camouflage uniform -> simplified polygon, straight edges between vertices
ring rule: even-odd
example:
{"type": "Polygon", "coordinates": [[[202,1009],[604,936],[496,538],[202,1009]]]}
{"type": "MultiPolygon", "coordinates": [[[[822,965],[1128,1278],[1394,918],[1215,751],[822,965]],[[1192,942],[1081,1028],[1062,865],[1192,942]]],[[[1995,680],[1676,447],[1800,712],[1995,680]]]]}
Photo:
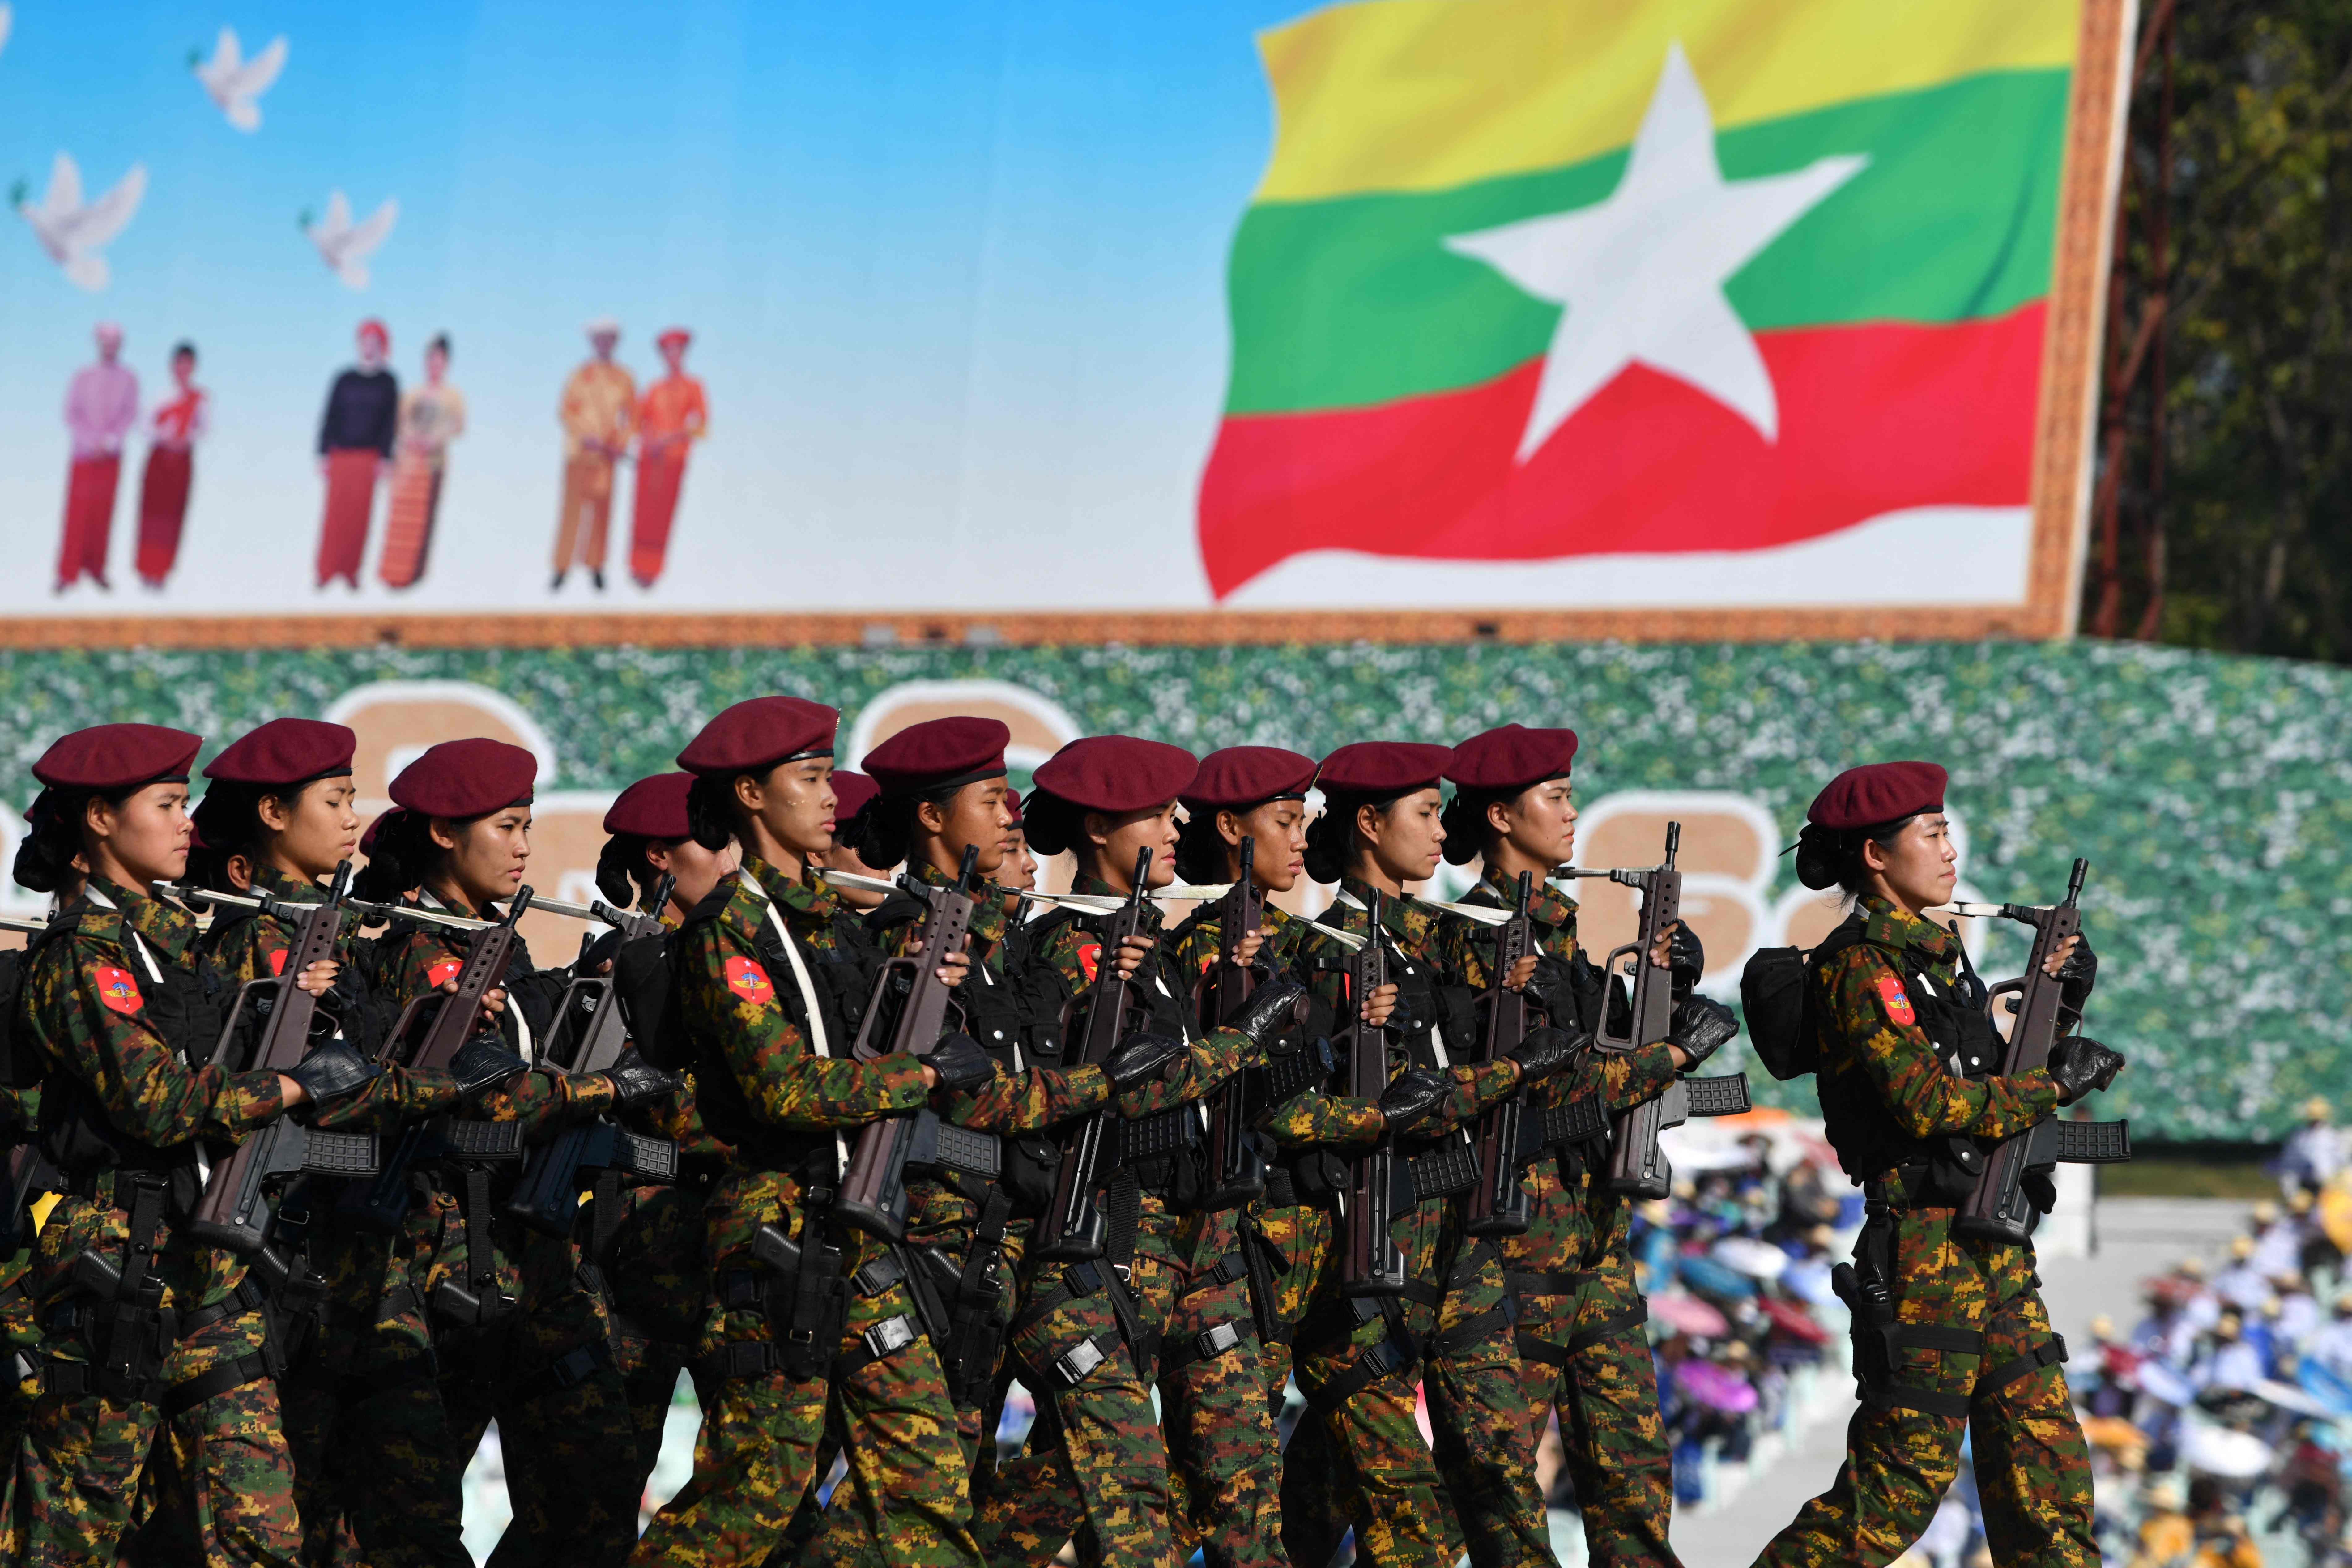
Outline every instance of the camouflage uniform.
{"type": "MultiPolygon", "coordinates": [[[[1181,1345],[1229,1322],[1243,1335],[1239,1357],[1210,1356],[1161,1376],[1160,1386],[1171,1458],[1189,1533],[1200,1541],[1211,1568],[1286,1563],[1282,1542],[1282,1466],[1277,1422],[1290,1371],[1290,1334],[1306,1310],[1307,1297],[1330,1235],[1325,1212],[1299,1203],[1289,1166],[1270,1160],[1266,1193],[1240,1211],[1193,1216],[1201,1234],[1191,1245],[1210,1258],[1229,1257],[1223,1273],[1247,1268],[1244,1248],[1255,1248],[1272,1290],[1269,1301],[1253,1302],[1247,1272],[1180,1299],[1168,1339],[1181,1345]],[[1265,1337],[1256,1320],[1260,1310],[1277,1331],[1265,1337]]],[[[1221,902],[1203,903],[1169,939],[1171,961],[1181,976],[1204,978],[1222,955],[1221,902]]],[[[1272,905],[1265,905],[1256,965],[1277,976],[1288,973],[1309,924],[1272,905]]]]}
{"type": "MultiPolygon", "coordinates": [[[[1647,1316],[1628,1251],[1630,1205],[1605,1184],[1604,1144],[1547,1148],[1525,1174],[1530,1222],[1526,1232],[1497,1237],[1508,1284],[1517,1307],[1517,1346],[1532,1443],[1539,1441],[1556,1405],[1565,1460],[1584,1524],[1588,1552],[1594,1564],[1678,1563],[1667,1539],[1673,1504],[1671,1449],[1659,1409],[1654,1360],[1642,1326],[1647,1316]]],[[[1530,1094],[1531,1110],[1600,1095],[1614,1110],[1634,1105],[1663,1090],[1675,1073],[1669,1048],[1656,1041],[1619,1056],[1589,1051],[1530,1094]]],[[[1604,993],[1598,972],[1578,952],[1576,903],[1548,883],[1538,886],[1530,903],[1538,955],[1583,971],[1581,991],[1597,1001],[1604,993]]],[[[1478,992],[1494,985],[1495,929],[1466,919],[1448,920],[1440,937],[1441,963],[1449,977],[1478,992]]],[[[1491,873],[1464,901],[1503,906],[1516,902],[1517,888],[1491,873]]],[[[1591,1027],[1595,1018],[1569,1018],[1562,1026],[1591,1027]]]]}
{"type": "Polygon", "coordinates": [[[850,1497],[892,1562],[915,1565],[977,1563],[954,1414],[908,1288],[894,1276],[851,1282],[839,1360],[796,1378],[765,1307],[768,1272],[751,1254],[761,1226],[786,1230],[813,1262],[826,1224],[813,1194],[830,1190],[839,1173],[836,1131],[927,1104],[920,1063],[908,1056],[850,1060],[841,1016],[818,992],[813,1009],[790,965],[772,974],[772,952],[811,969],[832,961],[844,935],[835,895],[749,857],[691,918],[679,937],[679,1005],[692,1040],[702,1113],[713,1131],[735,1148],[735,1161],[710,1194],[705,1218],[719,1307],[708,1318],[696,1370],[705,1408],[691,1482],[658,1515],[630,1561],[681,1567],[761,1562],[812,1484],[828,1404],[827,1370],[849,1434],[850,1497]],[[793,948],[778,949],[773,920],[789,926],[793,948]]]}
{"type": "MultiPolygon", "coordinates": [[[[998,1134],[1007,1159],[1019,1157],[1010,1142],[1098,1110],[1109,1100],[1109,1082],[1100,1068],[1082,1065],[1058,1069],[1037,1065],[1024,1049],[1031,1015],[1004,968],[1009,920],[996,900],[976,902],[968,931],[971,974],[957,993],[966,1028],[998,1062],[997,1078],[978,1093],[943,1096],[940,1111],[950,1122],[998,1134]]],[[[954,1264],[971,1284],[970,1309],[982,1310],[988,1289],[999,1292],[986,1320],[1000,1342],[1014,1307],[1010,1283],[1019,1270],[1031,1220],[1004,1182],[991,1183],[965,1173],[936,1171],[908,1177],[907,1247],[932,1249],[954,1264]]],[[[982,1331],[965,1353],[983,1358],[967,1369],[962,1390],[951,1389],[942,1365],[942,1393],[954,1405],[963,1475],[970,1475],[985,1447],[993,1458],[989,1419],[996,1357],[979,1346],[982,1331]]],[[[804,1563],[811,1565],[887,1564],[891,1560],[874,1538],[866,1513],[853,1508],[831,1508],[804,1563]]],[[[868,925],[896,956],[903,956],[920,934],[919,907],[912,898],[875,910],[868,925]]],[[[933,887],[950,886],[950,879],[926,863],[910,873],[933,887]]],[[[951,1314],[957,1306],[956,1292],[942,1292],[951,1314]]]]}
{"type": "Polygon", "coordinates": [[[246,1265],[227,1253],[190,1242],[165,1214],[195,1196],[193,1142],[233,1143],[285,1110],[275,1073],[228,1074],[190,1064],[210,1043],[179,1037],[205,1025],[191,961],[194,920],[150,896],[94,878],[34,958],[26,981],[26,1029],[41,1065],[43,1143],[55,1156],[67,1152],[72,1126],[102,1131],[121,1152],[61,1162],[69,1186],[42,1229],[31,1279],[44,1336],[42,1381],[18,1455],[12,1530],[26,1563],[111,1563],[131,1518],[142,1465],[156,1467],[156,1489],[178,1495],[199,1555],[207,1563],[292,1563],[300,1542],[293,1514],[293,1471],[265,1357],[265,1325],[257,1293],[240,1291],[246,1265]],[[74,1263],[84,1248],[127,1268],[136,1214],[156,1213],[150,1278],[162,1285],[162,1308],[177,1317],[177,1340],[164,1340],[156,1383],[126,1402],[100,1395],[85,1325],[101,1303],[75,1284],[74,1263]]]}
{"type": "MultiPolygon", "coordinates": [[[[1391,1235],[1403,1253],[1409,1280],[1404,1296],[1360,1305],[1339,1293],[1342,1247],[1332,1247],[1296,1343],[1295,1370],[1316,1420],[1301,1426],[1284,1459],[1283,1506],[1286,1543],[1295,1562],[1328,1560],[1341,1523],[1354,1524],[1360,1549],[1371,1563],[1452,1561],[1466,1548],[1477,1564],[1549,1560],[1549,1528],[1538,1491],[1501,1263],[1492,1245],[1462,1235],[1457,1204],[1434,1198],[1395,1215],[1391,1235]],[[1409,1370],[1420,1359],[1434,1438],[1434,1454],[1420,1440],[1409,1370]]],[[[1408,1037],[1388,1030],[1391,1077],[1412,1066],[1449,1068],[1452,1095],[1405,1139],[1401,1155],[1438,1148],[1517,1086],[1512,1063],[1453,1065],[1441,1037],[1465,1048],[1472,1037],[1464,1008],[1437,987],[1433,955],[1439,913],[1410,900],[1387,900],[1382,938],[1391,948],[1391,973],[1423,1027],[1408,1037]]],[[[1369,1102],[1308,1091],[1276,1111],[1267,1128],[1280,1146],[1363,1144],[1377,1135],[1379,1114],[1369,1102]]],[[[1345,951],[1308,935],[1300,954],[1320,999],[1338,1017],[1358,1004],[1344,994],[1345,951]]],[[[1319,923],[1362,935],[1369,931],[1370,887],[1350,877],[1319,923]]],[[[1332,1180],[1344,1182],[1344,1156],[1330,1163],[1332,1180]]]]}
{"type": "MultiPolygon", "coordinates": [[[[1131,1167],[1112,1175],[1105,1204],[1112,1232],[1109,1255],[1074,1266],[1028,1260],[1008,1349],[1024,1382],[1040,1398],[1039,1414],[1024,1453],[1000,1467],[976,1509],[975,1532],[992,1562],[1044,1561],[1075,1535],[1082,1555],[1123,1564],[1174,1563],[1179,1558],[1167,1450],[1147,1392],[1159,1376],[1160,1350],[1179,1300],[1202,1287],[1232,1246],[1212,1233],[1183,1238],[1183,1214],[1158,1172],[1131,1167]],[[1074,1352],[1089,1363],[1075,1383],[1061,1371],[1074,1352]],[[1130,1326],[1123,1332],[1118,1304],[1123,1300],[1130,1326]],[[1131,1242],[1119,1215],[1132,1214],[1131,1242]]],[[[1246,1035],[1229,1028],[1200,1035],[1192,1026],[1190,993],[1163,953],[1154,953],[1137,973],[1138,1004],[1150,1011],[1152,1027],[1194,1042],[1181,1068],[1118,1098],[1118,1113],[1129,1121],[1177,1111],[1239,1069],[1256,1049],[1246,1035]]],[[[1111,962],[1089,920],[1055,917],[1032,934],[1028,966],[1045,997],[1075,999],[1092,984],[1100,963],[1111,962]]],[[[1105,895],[1116,890],[1091,875],[1080,875],[1073,890],[1105,895]]],[[[1157,908],[1147,905],[1146,933],[1159,934],[1157,908]]],[[[1219,1352],[1236,1366],[1245,1364],[1235,1347],[1219,1352]]],[[[1234,1316],[1230,1292],[1220,1305],[1234,1316]]]]}
{"type": "MultiPolygon", "coordinates": [[[[0,1262],[0,1453],[15,1455],[40,1388],[37,1373],[41,1335],[30,1287],[37,1241],[36,1237],[0,1262]]],[[[7,1128],[6,1140],[11,1146],[31,1142],[37,1121],[39,1090],[37,1081],[19,1087],[0,1086],[0,1125],[7,1128]]],[[[12,1460],[0,1479],[0,1561],[16,1561],[20,1548],[12,1527],[16,1512],[11,1505],[16,1469],[12,1460]]],[[[26,1215],[26,1236],[31,1237],[30,1217],[26,1215]]]]}
{"type": "Polygon", "coordinates": [[[1946,1005],[1960,955],[1957,936],[1886,901],[1866,897],[1858,914],[1861,940],[1817,949],[1810,978],[1821,1024],[1819,1083],[1828,1132],[1849,1174],[1864,1183],[1870,1207],[1856,1259],[1885,1261],[1897,1321],[1888,1375],[1864,1378],[1863,1405],[1850,1422],[1848,1457],[1830,1490],[1809,1502],[1759,1557],[1764,1564],[1887,1563],[1923,1532],[1955,1474],[1964,1434],[1969,1440],[1989,1543],[1996,1563],[2095,1566],[2090,1466],[2037,1285],[2032,1245],[1961,1236],[1954,1229],[1956,1186],[1934,1176],[1936,1144],[1950,1134],[1996,1138],[2023,1131],[2053,1110],[2057,1090],[2043,1068],[2008,1078],[1954,1072],[1925,1025],[1946,1005]]]}

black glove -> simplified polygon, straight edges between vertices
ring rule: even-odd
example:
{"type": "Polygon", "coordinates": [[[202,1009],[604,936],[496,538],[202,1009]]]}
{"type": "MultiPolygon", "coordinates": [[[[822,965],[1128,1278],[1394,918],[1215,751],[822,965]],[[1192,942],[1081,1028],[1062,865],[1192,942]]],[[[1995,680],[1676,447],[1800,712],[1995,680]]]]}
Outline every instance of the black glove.
{"type": "Polygon", "coordinates": [[[1553,1025],[1566,1028],[1580,1028],[1599,1016],[1597,1005],[1588,1010],[1587,998],[1597,998],[1600,991],[1599,971],[1580,953],[1576,962],[1565,961],[1549,953],[1538,955],[1535,972],[1523,994],[1540,1007],[1553,1025]]]}
{"type": "Polygon", "coordinates": [[[1307,987],[1295,977],[1286,973],[1254,990],[1241,1013],[1229,1026],[1239,1029],[1262,1048],[1297,1019],[1300,999],[1306,995],[1307,987]]]}
{"type": "Polygon", "coordinates": [[[1422,1016],[1415,1007],[1415,997],[1405,993],[1400,988],[1382,1028],[1401,1036],[1410,1036],[1421,1033],[1428,1027],[1431,1020],[1422,1016]]]}
{"type": "Polygon", "coordinates": [[[494,1035],[483,1034],[469,1039],[453,1057],[448,1069],[464,1095],[470,1099],[497,1087],[527,1071],[527,1064],[494,1035]]]}
{"type": "Polygon", "coordinates": [[[1730,1008],[1701,994],[1685,997],[1675,1008],[1667,1039],[1670,1044],[1682,1049],[1689,1059],[1684,1071],[1699,1065],[1738,1032],[1738,1019],[1730,1008]]]}
{"type": "Polygon", "coordinates": [[[1529,1030],[1519,1045],[1507,1054],[1521,1066],[1521,1083],[1531,1085],[1549,1078],[1564,1068],[1578,1051],[1590,1043],[1589,1037],[1555,1026],[1544,1026],[1529,1030]]]}
{"type": "Polygon", "coordinates": [[[2045,1215],[2054,1210],[2057,1196],[2053,1172],[2048,1168],[2028,1168],[2021,1178],[2020,1186],[2031,1204],[2041,1213],[2045,1215]]]}
{"type": "Polygon", "coordinates": [[[966,1092],[982,1087],[996,1076],[998,1064],[977,1041],[966,1034],[955,1033],[944,1037],[921,1059],[937,1072],[939,1090],[966,1092]]]}
{"type": "Polygon", "coordinates": [[[613,1065],[602,1073],[613,1085],[617,1103],[625,1110],[675,1092],[682,1085],[683,1079],[646,1061],[635,1045],[626,1046],[613,1065]]]}
{"type": "Polygon", "coordinates": [[[355,1093],[379,1076],[383,1069],[381,1065],[368,1060],[352,1044],[341,1039],[330,1039],[311,1048],[299,1063],[284,1074],[301,1086],[311,1101],[321,1104],[355,1093]]]}
{"type": "Polygon", "coordinates": [[[2046,1068],[2058,1088],[2060,1104],[2071,1103],[2090,1092],[2105,1089],[2126,1064],[2123,1055],[2091,1039],[2071,1035],[2059,1040],[2052,1048],[2046,1068]]]}
{"type": "Polygon", "coordinates": [[[2076,946],[2058,970],[2057,977],[2061,983],[2061,1005],[2064,1011],[2078,1017],[2094,990],[2098,968],[2098,961],[2086,933],[2078,933],[2076,946]]]}
{"type": "Polygon", "coordinates": [[[1671,990],[1678,996],[1686,994],[1696,986],[1704,974],[1706,965],[1703,943],[1687,923],[1678,922],[1668,939],[1668,965],[1671,977],[1671,990]]]}
{"type": "Polygon", "coordinates": [[[1161,1034],[1138,1032],[1122,1042],[1101,1065],[1115,1091],[1123,1092],[1158,1077],[1186,1047],[1181,1039],[1161,1034]]]}
{"type": "Polygon", "coordinates": [[[1410,1068],[1390,1083],[1377,1102],[1390,1134],[1402,1133],[1425,1119],[1436,1110],[1453,1088],[1450,1075],[1425,1068],[1410,1068]]]}

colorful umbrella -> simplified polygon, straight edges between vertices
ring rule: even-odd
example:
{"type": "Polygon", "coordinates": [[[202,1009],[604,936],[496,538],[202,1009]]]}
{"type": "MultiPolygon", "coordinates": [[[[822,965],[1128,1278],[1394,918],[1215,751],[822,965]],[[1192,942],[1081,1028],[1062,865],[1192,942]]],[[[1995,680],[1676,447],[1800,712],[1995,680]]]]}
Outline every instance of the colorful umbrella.
{"type": "Polygon", "coordinates": [[[1819,1345],[1828,1343],[1832,1337],[1832,1333],[1795,1302],[1768,1297],[1760,1300],[1761,1309],[1775,1331],[1809,1344],[1819,1345]]]}
{"type": "Polygon", "coordinates": [[[1712,1305],[1682,1292],[1654,1294],[1649,1298],[1649,1310],[1652,1318],[1664,1322],[1678,1331],[1701,1338],[1718,1338],[1727,1333],[1729,1325],[1723,1314],[1712,1305]]]}
{"type": "Polygon", "coordinates": [[[2184,1428],[2179,1447],[2181,1461],[2189,1469],[2225,1479],[2242,1479],[2262,1475],[2270,1468],[2273,1458],[2271,1447],[2254,1435],[2221,1426],[2198,1424],[2184,1428]]]}
{"type": "Polygon", "coordinates": [[[1790,1256],[1780,1247],[1757,1237],[1742,1236],[1728,1236],[1717,1242],[1710,1252],[1714,1258],[1743,1275],[1763,1281],[1778,1280],[1787,1269],[1790,1261],[1790,1256]]]}
{"type": "Polygon", "coordinates": [[[1741,1373],[1711,1362],[1695,1359],[1684,1362],[1675,1368],[1675,1376],[1684,1394],[1696,1405],[1731,1414],[1743,1414],[1756,1407],[1759,1394],[1751,1382],[1741,1373]]]}

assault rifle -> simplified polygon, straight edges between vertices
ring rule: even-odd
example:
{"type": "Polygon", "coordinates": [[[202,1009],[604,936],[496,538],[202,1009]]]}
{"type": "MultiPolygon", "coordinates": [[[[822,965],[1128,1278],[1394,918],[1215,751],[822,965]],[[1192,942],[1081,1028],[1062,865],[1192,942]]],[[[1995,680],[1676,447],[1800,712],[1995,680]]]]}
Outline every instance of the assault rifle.
{"type": "MultiPolygon", "coordinates": [[[[605,1114],[582,1126],[566,1128],[526,1154],[521,1173],[500,1213],[551,1236],[570,1236],[577,1215],[583,1173],[594,1173],[601,1200],[598,1214],[608,1215],[618,1196],[618,1175],[667,1184],[677,1176],[677,1151],[672,1141],[633,1133],[605,1114]]],[[[540,1063],[568,1077],[583,1077],[613,1068],[629,1041],[609,974],[577,973],[564,993],[540,1058],[540,1063]]],[[[618,910],[600,900],[591,906],[595,919],[614,927],[623,942],[657,934],[663,930],[658,913],[618,910]]],[[[649,901],[653,912],[668,904],[676,879],[665,872],[649,901]]],[[[583,959],[593,942],[583,942],[583,959]]]]}
{"type": "MultiPolygon", "coordinates": [[[[282,1116],[250,1134],[226,1162],[214,1167],[189,1224],[196,1239],[250,1258],[265,1247],[272,1215],[263,1198],[266,1185],[305,1171],[345,1176],[373,1176],[377,1169],[378,1142],[373,1134],[322,1131],[282,1116]]],[[[297,937],[278,978],[252,980],[241,987],[211,1061],[231,1072],[252,1070],[283,1072],[299,1064],[309,1051],[318,1017],[317,998],[296,983],[310,965],[335,957],[352,872],[348,860],[339,865],[323,903],[305,904],[297,937]],[[247,1063],[229,1063],[242,1016],[267,1011],[268,1021],[247,1063]]],[[[278,902],[264,896],[264,909],[278,902]]]]}
{"type": "MultiPolygon", "coordinates": [[[[2030,1173],[2048,1170],[2054,1163],[2113,1163],[2130,1159],[2127,1121],[2077,1122],[2051,1116],[2023,1132],[1991,1142],[1975,1187],[1954,1222],[1958,1234],[2016,1241],[2029,1237],[2037,1211],[2021,1184],[2030,1173]]],[[[2009,1077],[2045,1066],[2059,1033],[2063,981],[2045,972],[2045,966],[2080,930],[2079,894],[2087,873],[2087,860],[2075,859],[2064,900],[2051,907],[2003,904],[1990,912],[2032,926],[2036,933],[2023,975],[1990,987],[1985,1004],[1990,1014],[2001,995],[2014,996],[2014,1013],[2000,1071],[2009,1077]]],[[[1962,906],[1961,912],[1980,912],[1976,906],[1962,906]]]]}
{"type": "MultiPolygon", "coordinates": [[[[913,955],[890,959],[878,977],[852,1052],[855,1060],[872,1061],[890,1052],[923,1058],[935,1048],[946,1028],[953,991],[939,974],[940,963],[965,951],[977,896],[977,847],[967,846],[953,886],[922,889],[929,905],[913,955]],[[876,1044],[877,1026],[890,991],[903,984],[905,992],[887,1046],[876,1044]]],[[[994,1137],[953,1126],[928,1109],[872,1121],[860,1130],[834,1202],[831,1214],[841,1224],[894,1242],[904,1241],[908,1210],[906,1174],[908,1165],[998,1162],[994,1137]]]]}
{"type": "MultiPolygon", "coordinates": [[[[1402,1294],[1406,1283],[1405,1262],[1390,1232],[1395,1163],[1394,1138],[1387,1133],[1352,1159],[1341,1215],[1346,1226],[1341,1294],[1354,1298],[1402,1294]]],[[[1383,925],[1385,895],[1375,889],[1367,901],[1369,940],[1350,955],[1346,966],[1345,1021],[1339,1033],[1348,1055],[1349,1095],[1377,1101],[1389,1085],[1385,1027],[1367,1024],[1362,1015],[1367,998],[1388,983],[1383,925]]]]}
{"type": "MultiPolygon", "coordinates": [[[[1084,1118],[1065,1138],[1051,1200],[1035,1240],[1034,1256],[1045,1261],[1080,1262],[1103,1257],[1108,1238],[1108,1222],[1097,1197],[1106,1152],[1118,1134],[1119,1118],[1115,1106],[1108,1106],[1084,1118]]],[[[1151,850],[1139,849],[1129,897],[1107,920],[1100,940],[1095,980],[1084,999],[1085,1019],[1074,1060],[1079,1064],[1103,1064],[1128,1034],[1128,1016],[1133,1005],[1133,982],[1122,973],[1119,962],[1128,940],[1140,936],[1147,904],[1151,850]]]]}
{"type": "MultiPolygon", "coordinates": [[[[1248,1089],[1253,1071],[1236,1072],[1214,1091],[1209,1101],[1202,1210],[1217,1211],[1242,1206],[1263,1195],[1266,1184],[1265,1158],[1251,1130],[1248,1089]]],[[[1204,1031],[1219,1028],[1242,1012],[1257,984],[1255,970],[1242,963],[1237,956],[1244,939],[1263,922],[1263,897],[1254,879],[1255,838],[1245,835],[1239,845],[1239,874],[1223,897],[1219,910],[1220,952],[1198,985],[1198,1019],[1204,1031]]]]}
{"type": "MultiPolygon", "coordinates": [[[[1480,1178],[1465,1203],[1465,1230],[1473,1235],[1520,1234],[1530,1226],[1530,1205],[1520,1177],[1519,1152],[1528,1092],[1524,1085],[1483,1113],[1477,1141],[1480,1178]]],[[[1492,985],[1487,999],[1483,1060],[1490,1062],[1508,1057],[1524,1040],[1528,1028],[1528,1003],[1524,992],[1507,985],[1512,969],[1535,951],[1531,912],[1533,873],[1524,871],[1519,875],[1513,917],[1497,930],[1492,985]]]]}
{"type": "MultiPolygon", "coordinates": [[[[1662,864],[1653,868],[1575,871],[1573,877],[1605,877],[1641,894],[1639,930],[1635,941],[1611,951],[1601,967],[1604,978],[1617,973],[1621,959],[1631,960],[1630,1015],[1622,1034],[1612,1030],[1605,1003],[1595,1036],[1596,1049],[1619,1056],[1665,1038],[1671,1031],[1674,1005],[1671,973],[1649,961],[1667,930],[1678,921],[1683,874],[1676,865],[1681,824],[1668,822],[1662,864]]],[[[1605,1180],[1608,1191],[1643,1198],[1662,1198],[1671,1193],[1671,1166],[1659,1146],[1659,1131],[1690,1117],[1737,1114],[1750,1109],[1744,1074],[1696,1079],[1675,1079],[1663,1093],[1617,1114],[1612,1129],[1610,1164],[1605,1180]]]]}

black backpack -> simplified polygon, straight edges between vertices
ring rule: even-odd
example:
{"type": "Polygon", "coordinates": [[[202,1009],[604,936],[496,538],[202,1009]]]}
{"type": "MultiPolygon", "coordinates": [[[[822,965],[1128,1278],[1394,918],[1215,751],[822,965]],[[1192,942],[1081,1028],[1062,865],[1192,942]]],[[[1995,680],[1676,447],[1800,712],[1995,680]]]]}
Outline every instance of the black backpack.
{"type": "Polygon", "coordinates": [[[1811,1075],[1818,1069],[1818,1034],[1812,1005],[1809,973],[1815,959],[1828,957],[1863,940],[1864,922],[1858,911],[1838,926],[1811,952],[1794,946],[1758,949],[1744,967],[1740,983],[1740,998],[1748,1038],[1753,1053],[1777,1079],[1786,1081],[1811,1075]]]}

